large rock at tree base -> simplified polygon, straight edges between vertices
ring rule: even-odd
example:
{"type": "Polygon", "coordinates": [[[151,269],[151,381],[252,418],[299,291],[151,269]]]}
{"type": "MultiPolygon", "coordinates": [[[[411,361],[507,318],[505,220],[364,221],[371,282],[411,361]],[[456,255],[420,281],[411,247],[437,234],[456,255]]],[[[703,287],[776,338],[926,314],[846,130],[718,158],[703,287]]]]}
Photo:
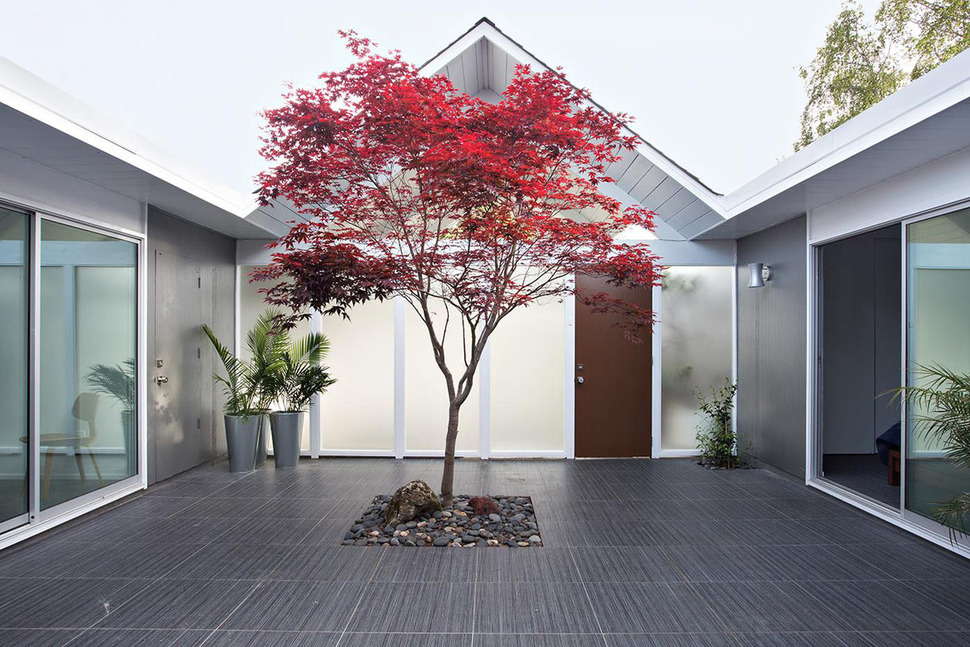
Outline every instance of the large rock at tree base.
{"type": "Polygon", "coordinates": [[[387,525],[395,526],[412,520],[423,513],[442,509],[440,499],[427,483],[421,480],[413,480],[397,490],[392,497],[385,511],[384,516],[387,525]]]}

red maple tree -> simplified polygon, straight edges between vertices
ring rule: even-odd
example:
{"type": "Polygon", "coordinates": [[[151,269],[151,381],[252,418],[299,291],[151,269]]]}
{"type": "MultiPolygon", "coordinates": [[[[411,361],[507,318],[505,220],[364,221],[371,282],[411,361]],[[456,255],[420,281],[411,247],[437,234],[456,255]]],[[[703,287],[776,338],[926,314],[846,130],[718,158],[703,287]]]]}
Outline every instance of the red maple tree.
{"type": "Polygon", "coordinates": [[[631,335],[652,325],[652,314],[603,293],[578,294],[572,277],[578,273],[604,278],[617,287],[650,287],[660,278],[657,259],[644,244],[617,243],[615,236],[630,225],[652,229],[652,212],[637,206],[626,208],[597,189],[608,181],[605,168],[636,142],[623,134],[625,115],[611,115],[592,105],[586,91],[571,86],[559,71],[538,71],[519,66],[500,103],[489,103],[456,90],[446,76],[424,76],[398,53],[376,54],[371,40],[341,31],[357,60],[343,71],[322,74],[320,87],[288,90],[283,107],[265,111],[264,156],[273,167],[259,176],[263,203],[286,199],[311,218],[278,240],[271,264],[255,273],[255,279],[279,279],[279,284],[265,290],[267,301],[296,310],[310,309],[345,316],[354,304],[395,295],[405,298],[426,328],[434,358],[447,386],[448,413],[441,495],[447,505],[453,498],[454,460],[460,409],[470,394],[482,352],[498,325],[515,309],[575,294],[580,302],[599,310],[623,312],[631,335]],[[448,335],[460,335],[463,350],[460,358],[446,354],[448,335]]]}

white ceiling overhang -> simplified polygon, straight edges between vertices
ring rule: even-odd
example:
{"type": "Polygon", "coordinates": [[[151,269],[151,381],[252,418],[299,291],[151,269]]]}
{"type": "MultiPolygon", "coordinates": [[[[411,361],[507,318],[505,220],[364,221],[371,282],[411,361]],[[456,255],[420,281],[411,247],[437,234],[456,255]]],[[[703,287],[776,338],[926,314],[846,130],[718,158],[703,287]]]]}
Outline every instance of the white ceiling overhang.
{"type": "MultiPolygon", "coordinates": [[[[627,134],[635,136],[639,142],[635,150],[624,152],[622,158],[606,170],[615,183],[605,183],[600,189],[625,205],[639,204],[655,212],[657,233],[661,239],[689,239],[723,222],[725,218],[719,195],[627,127],[627,134]]],[[[421,67],[423,74],[445,74],[459,90],[487,101],[498,101],[514,75],[516,64],[526,64],[535,69],[552,69],[506,35],[484,17],[470,29],[421,67]]]]}
{"type": "Polygon", "coordinates": [[[101,114],[5,59],[0,58],[0,149],[32,162],[134,200],[148,204],[217,232],[236,238],[273,238],[287,231],[286,219],[292,219],[293,213],[286,209],[259,209],[253,196],[241,194],[206,180],[139,136],[113,123],[101,114]]]}

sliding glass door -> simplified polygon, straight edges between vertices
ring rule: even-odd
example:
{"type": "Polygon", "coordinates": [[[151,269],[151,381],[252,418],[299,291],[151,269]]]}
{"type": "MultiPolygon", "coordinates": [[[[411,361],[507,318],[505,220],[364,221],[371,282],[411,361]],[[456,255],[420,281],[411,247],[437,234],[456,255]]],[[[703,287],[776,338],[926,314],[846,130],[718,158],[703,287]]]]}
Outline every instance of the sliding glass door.
{"type": "Polygon", "coordinates": [[[26,521],[28,509],[28,466],[29,462],[28,433],[28,316],[29,214],[0,207],[0,413],[0,508],[0,532],[26,521]]]}
{"type": "Polygon", "coordinates": [[[40,266],[39,433],[41,491],[40,508],[47,509],[136,474],[135,399],[136,318],[137,310],[136,287],[137,244],[46,219],[41,221],[40,266]]]}
{"type": "MultiPolygon", "coordinates": [[[[907,383],[911,386],[932,386],[931,379],[920,368],[941,369],[961,375],[970,375],[970,208],[961,211],[921,220],[907,225],[907,383]]],[[[935,519],[940,508],[947,502],[970,491],[970,469],[946,459],[946,439],[928,435],[918,421],[918,417],[937,415],[937,411],[909,405],[906,418],[905,504],[907,511],[924,518],[935,519]]]]}
{"type": "Polygon", "coordinates": [[[137,412],[138,242],[95,228],[0,206],[0,441],[0,533],[66,511],[104,494],[104,489],[138,475],[137,412]]]}
{"type": "MultiPolygon", "coordinates": [[[[954,445],[952,435],[931,433],[925,422],[946,413],[934,402],[903,402],[893,396],[902,385],[966,394],[967,387],[946,378],[948,374],[960,379],[970,374],[970,208],[933,216],[923,216],[819,246],[815,257],[817,274],[816,343],[818,362],[816,373],[815,477],[894,513],[906,521],[943,535],[960,520],[944,516],[946,503],[970,496],[970,467],[946,456],[954,445]]],[[[965,545],[966,537],[956,536],[957,541],[965,545]]]]}

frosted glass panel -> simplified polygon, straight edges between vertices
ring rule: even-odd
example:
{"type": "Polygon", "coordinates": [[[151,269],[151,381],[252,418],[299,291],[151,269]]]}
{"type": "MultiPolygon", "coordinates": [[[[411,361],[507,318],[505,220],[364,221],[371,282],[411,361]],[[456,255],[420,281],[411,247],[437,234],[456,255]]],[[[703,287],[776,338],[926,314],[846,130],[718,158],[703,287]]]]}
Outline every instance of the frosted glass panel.
{"type": "MultiPolygon", "coordinates": [[[[77,338],[85,341],[77,347],[77,363],[89,387],[97,378],[89,373],[96,366],[107,367],[113,378],[130,371],[126,363],[133,359],[131,343],[135,338],[135,318],[132,311],[135,275],[130,267],[77,267],[75,275],[77,300],[76,311],[77,338]],[[103,334],[110,330],[113,334],[103,334]]],[[[125,455],[131,423],[130,403],[115,394],[102,398],[99,404],[98,435],[90,445],[95,452],[125,455]]]]}
{"type": "Polygon", "coordinates": [[[349,320],[334,316],[323,317],[322,329],[331,341],[331,350],[328,361],[333,376],[338,380],[321,399],[322,441],[324,450],[347,450],[394,451],[394,305],[392,301],[378,302],[363,303],[351,310],[349,320]]]}
{"type": "Polygon", "coordinates": [[[25,514],[27,510],[27,493],[24,484],[27,471],[27,444],[21,441],[27,434],[27,235],[27,215],[0,208],[0,337],[3,341],[0,345],[0,436],[0,523],[25,514]]]}
{"type": "Polygon", "coordinates": [[[695,450],[695,434],[702,417],[698,411],[694,388],[708,393],[711,386],[720,386],[732,373],[732,297],[734,286],[734,272],[732,267],[684,267],[670,267],[665,273],[662,290],[661,328],[662,332],[661,357],[661,446],[663,450],[695,450]]]}
{"type": "Polygon", "coordinates": [[[515,311],[501,323],[491,341],[491,450],[517,452],[564,451],[565,310],[563,302],[551,301],[515,311]]]}
{"type": "Polygon", "coordinates": [[[41,508],[48,508],[136,474],[136,409],[135,394],[137,245],[110,237],[46,220],[41,223],[40,331],[40,394],[41,508]]]}
{"type": "MultiPolygon", "coordinates": [[[[264,296],[259,290],[274,286],[274,282],[250,282],[251,271],[255,268],[243,266],[241,270],[240,301],[240,330],[243,343],[240,352],[243,359],[248,361],[250,356],[245,347],[244,341],[247,333],[253,326],[260,315],[271,306],[264,302],[264,296]]],[[[310,451],[309,415],[304,415],[301,439],[301,450],[310,451]]],[[[309,320],[300,320],[290,333],[294,340],[309,333],[309,320]]],[[[272,450],[272,439],[270,434],[267,434],[267,446],[272,450]]],[[[272,408],[280,408],[274,404],[272,408]]]]}
{"type": "MultiPolygon", "coordinates": [[[[444,378],[435,362],[427,329],[409,305],[406,317],[405,350],[405,404],[406,450],[410,452],[443,452],[447,428],[448,400],[444,378]]],[[[479,402],[478,379],[476,376],[475,387],[462,407],[459,424],[459,434],[456,447],[457,452],[477,452],[479,447],[479,402]]],[[[450,330],[446,340],[446,359],[453,374],[459,376],[463,370],[461,331],[456,325],[454,330],[450,330]]]]}
{"type": "MultiPolygon", "coordinates": [[[[970,319],[970,209],[912,224],[908,228],[907,260],[908,264],[908,349],[907,382],[915,386],[923,385],[922,379],[914,374],[917,365],[928,366],[938,365],[958,374],[970,374],[970,330],[966,324],[970,319]]],[[[931,518],[939,505],[970,490],[970,470],[955,465],[943,455],[943,444],[918,432],[914,424],[914,416],[930,413],[911,406],[907,409],[907,448],[905,478],[906,508],[931,518]]]]}

